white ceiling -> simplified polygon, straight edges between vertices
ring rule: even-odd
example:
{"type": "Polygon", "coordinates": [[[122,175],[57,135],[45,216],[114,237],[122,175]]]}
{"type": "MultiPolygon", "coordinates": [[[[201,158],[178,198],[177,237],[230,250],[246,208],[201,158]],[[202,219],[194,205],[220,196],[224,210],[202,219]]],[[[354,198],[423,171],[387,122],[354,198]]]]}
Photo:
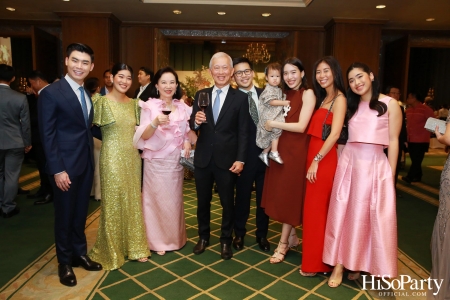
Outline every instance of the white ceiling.
{"type": "Polygon", "coordinates": [[[139,0],[71,0],[67,2],[60,0],[1,0],[0,19],[25,20],[60,20],[55,12],[111,12],[122,22],[153,23],[207,24],[216,25],[238,25],[323,27],[333,18],[386,20],[385,28],[417,30],[450,30],[450,0],[282,0],[234,0],[230,1],[212,0],[187,0],[183,1],[163,0],[143,0],[151,3],[144,3],[139,0]],[[181,10],[183,14],[177,15],[173,14],[172,10],[181,10]],[[271,17],[265,18],[260,15],[267,12],[271,13],[271,17]],[[374,8],[381,3],[387,7],[383,9],[374,8]],[[217,11],[224,11],[227,15],[221,16],[217,15],[217,11]],[[434,22],[426,22],[425,18],[435,18],[434,22]],[[13,7],[17,11],[11,12],[4,8],[13,7]],[[209,3],[207,4],[188,4],[190,3],[209,3]],[[309,4],[305,7],[298,7],[309,4]]]}

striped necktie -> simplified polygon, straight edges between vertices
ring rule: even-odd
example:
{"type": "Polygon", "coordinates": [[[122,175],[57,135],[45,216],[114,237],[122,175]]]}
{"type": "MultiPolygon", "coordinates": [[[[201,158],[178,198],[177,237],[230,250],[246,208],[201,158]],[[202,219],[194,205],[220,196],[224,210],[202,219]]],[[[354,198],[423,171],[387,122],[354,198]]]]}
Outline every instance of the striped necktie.
{"type": "Polygon", "coordinates": [[[259,120],[257,108],[255,103],[253,100],[252,96],[252,92],[250,91],[248,92],[249,110],[250,114],[256,126],[257,125],[258,125],[259,120]]]}

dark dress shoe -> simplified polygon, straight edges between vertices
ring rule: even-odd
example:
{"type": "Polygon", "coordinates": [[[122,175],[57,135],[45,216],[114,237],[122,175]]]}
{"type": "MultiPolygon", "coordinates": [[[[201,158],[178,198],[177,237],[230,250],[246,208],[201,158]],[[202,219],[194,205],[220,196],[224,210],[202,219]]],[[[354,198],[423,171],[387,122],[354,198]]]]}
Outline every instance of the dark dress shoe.
{"type": "Polygon", "coordinates": [[[236,236],[233,240],[232,244],[233,244],[234,249],[239,250],[243,249],[244,245],[244,237],[240,237],[236,236]]]}
{"type": "Polygon", "coordinates": [[[47,194],[44,198],[45,199],[39,200],[34,202],[34,205],[39,205],[48,204],[53,202],[53,196],[51,194],[47,194]]]}
{"type": "Polygon", "coordinates": [[[42,190],[38,190],[36,193],[28,195],[27,196],[28,199],[35,199],[42,198],[47,194],[42,190]]]}
{"type": "Polygon", "coordinates": [[[69,265],[59,264],[58,269],[58,273],[60,281],[61,284],[71,287],[76,285],[77,283],[76,277],[71,266],[69,265]]]}
{"type": "Polygon", "coordinates": [[[31,192],[28,190],[23,190],[23,189],[19,187],[18,190],[18,194],[23,195],[29,194],[31,192]]]}
{"type": "Polygon", "coordinates": [[[209,242],[208,240],[200,239],[196,245],[193,249],[193,253],[197,255],[203,253],[205,250],[208,245],[209,247],[209,242]]]}
{"type": "Polygon", "coordinates": [[[257,240],[256,240],[258,244],[260,249],[263,251],[267,252],[270,251],[270,244],[268,240],[266,239],[268,238],[261,238],[257,237],[257,240]]]}
{"type": "Polygon", "coordinates": [[[102,270],[102,266],[101,264],[91,260],[87,255],[85,256],[74,257],[72,261],[72,266],[74,267],[78,267],[80,266],[89,271],[98,271],[102,270]]]}
{"type": "Polygon", "coordinates": [[[221,258],[225,260],[228,260],[232,258],[233,257],[233,253],[231,247],[231,245],[226,243],[221,243],[221,258]]]}
{"type": "Polygon", "coordinates": [[[415,178],[411,179],[411,182],[421,182],[421,179],[419,178],[415,178]]]}
{"type": "Polygon", "coordinates": [[[20,210],[17,206],[13,209],[13,210],[8,213],[3,213],[3,217],[5,218],[9,218],[14,216],[15,215],[19,214],[20,210]]]}
{"type": "Polygon", "coordinates": [[[401,179],[409,184],[411,184],[412,180],[408,177],[406,176],[402,176],[401,179]]]}

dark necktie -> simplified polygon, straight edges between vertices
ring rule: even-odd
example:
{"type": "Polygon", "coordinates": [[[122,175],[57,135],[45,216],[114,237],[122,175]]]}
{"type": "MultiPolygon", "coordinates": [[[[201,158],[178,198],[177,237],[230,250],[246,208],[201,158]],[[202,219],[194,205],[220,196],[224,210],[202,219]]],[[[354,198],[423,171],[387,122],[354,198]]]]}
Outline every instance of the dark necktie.
{"type": "Polygon", "coordinates": [[[249,110],[250,114],[256,126],[257,125],[258,125],[259,120],[257,108],[255,103],[253,100],[252,96],[252,92],[250,91],[248,92],[249,110]]]}
{"type": "Polygon", "coordinates": [[[80,94],[80,96],[82,109],[84,117],[86,124],[87,127],[88,125],[88,115],[87,106],[85,98],[84,88],[80,86],[79,88],[81,96],[80,94]]]}

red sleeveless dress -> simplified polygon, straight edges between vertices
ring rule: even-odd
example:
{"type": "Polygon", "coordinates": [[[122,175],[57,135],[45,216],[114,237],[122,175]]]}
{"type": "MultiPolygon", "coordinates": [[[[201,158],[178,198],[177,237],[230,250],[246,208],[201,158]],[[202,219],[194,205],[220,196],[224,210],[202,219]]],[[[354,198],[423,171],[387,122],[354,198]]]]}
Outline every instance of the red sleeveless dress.
{"type": "MultiPolygon", "coordinates": [[[[302,224],[302,218],[303,200],[305,195],[306,177],[306,157],[309,140],[309,136],[305,133],[299,133],[283,131],[279,139],[278,150],[284,162],[283,166],[272,161],[266,171],[261,205],[265,210],[266,214],[274,220],[292,225],[297,226],[302,224]]],[[[291,123],[298,122],[300,113],[303,103],[302,98],[304,89],[286,91],[286,99],[291,101],[291,109],[285,119],[285,123],[291,123]]]]}
{"type": "MultiPolygon", "coordinates": [[[[303,215],[302,260],[301,270],[308,273],[323,272],[329,272],[333,269],[322,262],[322,256],[323,252],[325,231],[328,208],[330,200],[334,177],[337,165],[337,144],[323,158],[319,163],[317,174],[317,178],[314,184],[306,180],[306,192],[303,215]]],[[[309,168],[315,156],[321,149],[325,141],[322,140],[322,126],[329,109],[319,108],[313,115],[310,123],[308,133],[311,137],[308,150],[306,171],[309,168]]],[[[334,113],[330,112],[325,123],[331,125],[334,113]]]]}

